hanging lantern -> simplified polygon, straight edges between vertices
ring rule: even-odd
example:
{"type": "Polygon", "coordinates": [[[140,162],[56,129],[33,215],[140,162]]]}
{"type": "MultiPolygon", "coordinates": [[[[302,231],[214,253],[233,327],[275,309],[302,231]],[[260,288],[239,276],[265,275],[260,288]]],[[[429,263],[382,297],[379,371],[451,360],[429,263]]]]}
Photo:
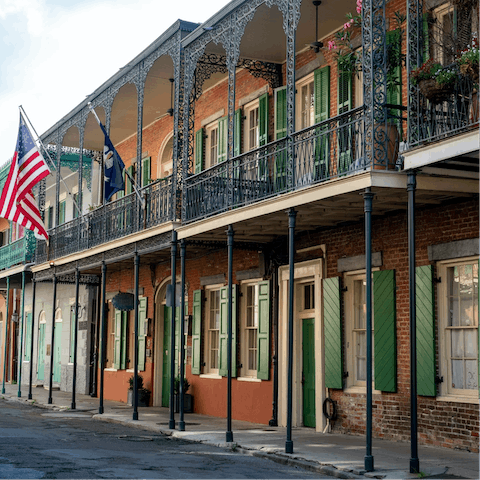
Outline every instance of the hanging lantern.
{"type": "Polygon", "coordinates": [[[134,309],[134,294],[121,292],[116,295],[112,298],[112,303],[117,310],[126,311],[130,311],[134,309]]]}

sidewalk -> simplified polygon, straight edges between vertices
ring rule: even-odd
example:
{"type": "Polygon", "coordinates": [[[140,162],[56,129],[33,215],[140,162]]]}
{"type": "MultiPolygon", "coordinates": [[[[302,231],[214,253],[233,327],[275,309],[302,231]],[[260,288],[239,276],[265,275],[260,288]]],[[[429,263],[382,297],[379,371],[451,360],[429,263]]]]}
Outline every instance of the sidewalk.
{"type": "MultiPolygon", "coordinates": [[[[120,402],[104,401],[104,414],[98,414],[99,399],[84,395],[76,395],[76,412],[90,412],[95,420],[114,422],[162,433],[186,440],[235,449],[238,452],[267,458],[283,464],[293,464],[309,470],[318,471],[320,475],[341,478],[365,478],[405,479],[422,477],[479,479],[479,459],[478,454],[463,451],[419,445],[420,475],[409,474],[410,444],[373,438],[374,472],[365,472],[363,468],[365,449],[365,437],[339,434],[324,434],[318,433],[309,428],[294,428],[292,434],[294,446],[294,454],[284,454],[286,429],[282,427],[274,427],[233,420],[232,425],[234,444],[226,444],[225,439],[226,419],[197,414],[185,414],[186,432],[168,429],[169,413],[168,408],[156,407],[139,408],[139,421],[132,420],[132,408],[120,402]]],[[[22,398],[17,397],[18,385],[6,385],[6,393],[0,399],[32,404],[39,407],[62,411],[70,410],[72,394],[55,390],[52,395],[54,404],[48,405],[48,390],[41,388],[33,388],[33,400],[27,400],[28,386],[22,385],[22,398]]],[[[175,419],[178,426],[179,414],[175,414],[175,419]]]]}

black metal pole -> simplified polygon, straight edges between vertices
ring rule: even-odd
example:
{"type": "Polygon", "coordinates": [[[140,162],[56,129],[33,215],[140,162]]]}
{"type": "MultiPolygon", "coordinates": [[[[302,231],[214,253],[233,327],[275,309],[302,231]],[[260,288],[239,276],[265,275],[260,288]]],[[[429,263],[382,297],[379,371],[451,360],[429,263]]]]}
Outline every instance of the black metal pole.
{"type": "Polygon", "coordinates": [[[31,331],[30,354],[30,360],[29,383],[29,388],[28,399],[31,400],[32,398],[33,368],[34,341],[35,325],[35,312],[36,290],[36,282],[34,278],[32,278],[32,318],[31,331]]]}
{"type": "Polygon", "coordinates": [[[57,284],[57,278],[55,272],[53,274],[53,292],[52,315],[52,331],[51,338],[50,361],[49,384],[49,389],[48,404],[52,404],[53,400],[52,398],[53,382],[54,353],[54,345],[55,323],[56,306],[57,284]]]}
{"type": "Polygon", "coordinates": [[[25,292],[25,270],[22,273],[22,296],[20,324],[19,340],[20,346],[19,356],[18,363],[18,390],[17,395],[20,399],[21,395],[22,368],[23,364],[23,346],[24,338],[23,334],[24,330],[24,314],[25,292]]]}
{"type": "Polygon", "coordinates": [[[416,171],[408,172],[407,186],[408,200],[408,241],[409,263],[409,296],[410,332],[410,392],[411,420],[411,446],[410,473],[416,473],[420,472],[418,453],[417,422],[417,363],[416,340],[416,294],[415,247],[415,201],[416,179],[416,171]]]}
{"type": "Polygon", "coordinates": [[[79,302],[79,295],[80,273],[78,267],[76,269],[75,299],[75,312],[74,331],[73,362],[73,367],[72,390],[72,397],[71,408],[72,410],[76,409],[76,387],[77,365],[77,357],[78,335],[78,324],[79,302]]]}
{"type": "Polygon", "coordinates": [[[177,242],[177,233],[174,229],[172,233],[171,254],[171,278],[172,292],[171,327],[171,353],[170,357],[171,361],[170,378],[170,410],[169,429],[175,429],[175,417],[174,410],[175,406],[174,397],[175,364],[175,327],[176,305],[176,264],[177,242]]]}
{"type": "Polygon", "coordinates": [[[134,289],[134,320],[135,324],[134,329],[134,370],[133,393],[133,420],[138,420],[138,350],[138,337],[139,333],[138,328],[138,316],[139,294],[139,267],[140,259],[138,253],[139,252],[135,252],[134,261],[135,278],[134,289]]]}
{"type": "Polygon", "coordinates": [[[366,188],[364,195],[365,229],[365,246],[366,268],[366,353],[367,357],[366,374],[367,381],[366,384],[366,454],[364,460],[365,470],[369,472],[374,470],[374,458],[372,455],[372,271],[371,260],[372,256],[371,219],[373,198],[374,194],[372,193],[370,188],[366,188]]]}
{"type": "Polygon", "coordinates": [[[275,264],[272,275],[272,284],[271,289],[272,293],[273,315],[272,315],[274,334],[274,340],[273,366],[274,370],[273,375],[273,388],[272,411],[272,418],[269,422],[269,426],[278,426],[278,359],[278,265],[275,264]]]}
{"type": "Polygon", "coordinates": [[[293,371],[293,344],[294,322],[294,262],[295,246],[294,241],[296,218],[297,212],[292,208],[288,210],[289,246],[289,298],[288,321],[288,347],[287,398],[287,437],[285,447],[285,452],[290,454],[293,453],[292,428],[292,393],[293,371]]]}
{"type": "Polygon", "coordinates": [[[102,289],[101,302],[100,316],[101,314],[100,323],[100,381],[99,404],[99,414],[104,414],[104,379],[105,357],[105,343],[104,339],[105,329],[105,319],[106,297],[106,276],[107,268],[104,260],[102,263],[102,289]]]}
{"type": "Polygon", "coordinates": [[[180,243],[181,271],[181,300],[180,323],[180,343],[179,347],[180,351],[180,377],[179,388],[180,402],[179,409],[180,413],[179,424],[179,431],[185,431],[184,410],[184,383],[185,371],[184,367],[185,357],[185,260],[186,246],[185,241],[183,238],[180,243]]]}
{"type": "Polygon", "coordinates": [[[227,322],[227,421],[226,442],[233,442],[232,421],[232,352],[232,323],[233,301],[233,250],[234,231],[232,226],[230,224],[227,231],[228,268],[228,299],[227,322]]]}
{"type": "Polygon", "coordinates": [[[6,317],[4,351],[3,375],[2,386],[2,394],[5,394],[5,386],[6,372],[8,343],[9,309],[9,297],[10,283],[10,279],[11,278],[7,277],[7,287],[6,310],[6,317]]]}

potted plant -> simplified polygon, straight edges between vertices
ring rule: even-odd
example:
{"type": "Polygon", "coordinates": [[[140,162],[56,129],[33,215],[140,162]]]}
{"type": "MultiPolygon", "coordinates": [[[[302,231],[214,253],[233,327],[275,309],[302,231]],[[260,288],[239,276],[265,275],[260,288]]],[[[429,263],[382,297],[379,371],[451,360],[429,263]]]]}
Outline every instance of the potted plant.
{"type": "Polygon", "coordinates": [[[418,85],[419,89],[423,96],[433,103],[439,103],[447,99],[454,89],[456,79],[459,73],[458,69],[456,65],[452,65],[444,67],[433,59],[430,59],[419,67],[411,72],[410,77],[413,84],[418,85]]]}
{"type": "MultiPolygon", "coordinates": [[[[184,402],[184,413],[193,413],[193,396],[187,393],[188,389],[190,388],[190,384],[187,378],[184,378],[183,386],[184,402]]],[[[178,413],[180,409],[180,378],[178,375],[174,380],[174,389],[175,411],[178,413]]]]}
{"type": "MultiPolygon", "coordinates": [[[[151,391],[143,387],[143,378],[141,375],[137,375],[138,407],[145,407],[149,406],[150,401],[151,391]]],[[[130,405],[133,405],[133,392],[134,376],[132,375],[129,379],[129,386],[127,403],[130,405]]]]}
{"type": "Polygon", "coordinates": [[[480,58],[479,41],[477,37],[473,36],[471,44],[461,51],[457,59],[459,67],[460,73],[463,75],[470,77],[474,84],[476,89],[478,89],[479,77],[479,60],[480,58]]]}

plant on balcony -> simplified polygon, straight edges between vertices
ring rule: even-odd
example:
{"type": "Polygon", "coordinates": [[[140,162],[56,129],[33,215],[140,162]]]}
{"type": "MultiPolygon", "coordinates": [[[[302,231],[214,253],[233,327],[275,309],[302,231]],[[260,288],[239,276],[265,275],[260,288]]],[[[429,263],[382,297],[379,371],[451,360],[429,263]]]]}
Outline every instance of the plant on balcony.
{"type": "Polygon", "coordinates": [[[461,74],[471,78],[475,85],[478,90],[479,78],[479,61],[480,57],[479,42],[478,37],[474,35],[472,38],[472,42],[465,49],[461,51],[457,58],[459,69],[461,74]]]}
{"type": "Polygon", "coordinates": [[[430,59],[422,64],[421,66],[411,72],[410,77],[411,81],[414,85],[418,85],[420,91],[425,98],[434,103],[439,103],[446,99],[453,91],[456,79],[459,73],[456,64],[444,67],[433,59],[430,59]]]}

